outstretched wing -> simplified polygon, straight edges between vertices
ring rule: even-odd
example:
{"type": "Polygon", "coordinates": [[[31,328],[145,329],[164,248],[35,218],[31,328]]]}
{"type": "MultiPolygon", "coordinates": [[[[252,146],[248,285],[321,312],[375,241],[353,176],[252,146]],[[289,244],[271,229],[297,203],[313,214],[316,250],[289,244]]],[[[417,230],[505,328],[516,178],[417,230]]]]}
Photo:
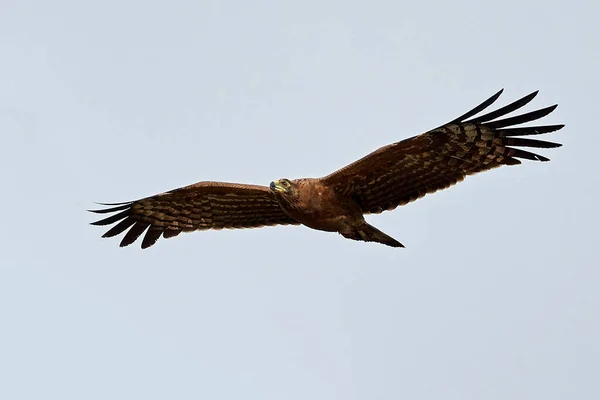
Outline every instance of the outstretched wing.
{"type": "Polygon", "coordinates": [[[121,247],[131,244],[146,230],[146,233],[142,241],[141,247],[146,248],[154,244],[161,235],[165,238],[174,237],[181,233],[199,230],[230,228],[249,228],[276,225],[299,224],[284,213],[268,188],[261,186],[216,182],[201,182],[132,202],[109,204],[101,204],[114,207],[89,211],[100,214],[111,213],[115,214],[91,224],[96,225],[109,225],[117,223],[102,237],[112,237],[128,230],[120,243],[121,247]]]}
{"type": "Polygon", "coordinates": [[[560,147],[561,144],[518,137],[548,133],[561,129],[565,125],[554,125],[523,127],[512,126],[537,120],[547,115],[555,109],[556,105],[508,118],[498,119],[526,105],[537,95],[537,91],[497,110],[478,117],[473,117],[495,102],[502,92],[502,90],[477,107],[443,126],[417,136],[383,147],[355,162],[323,178],[324,183],[356,201],[365,213],[379,213],[408,203],[435,191],[447,188],[463,180],[466,176],[501,166],[520,164],[519,158],[540,161],[550,161],[546,157],[509,146],[544,148],[560,147]]]}

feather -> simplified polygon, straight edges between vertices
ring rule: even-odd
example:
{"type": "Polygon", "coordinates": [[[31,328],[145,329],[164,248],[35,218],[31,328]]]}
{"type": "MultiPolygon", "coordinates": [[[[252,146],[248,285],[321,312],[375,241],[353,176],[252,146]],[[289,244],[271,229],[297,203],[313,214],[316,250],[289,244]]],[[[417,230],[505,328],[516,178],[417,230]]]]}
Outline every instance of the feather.
{"type": "Polygon", "coordinates": [[[162,229],[157,227],[151,226],[146,233],[143,239],[141,246],[142,250],[149,247],[156,243],[156,242],[160,237],[163,232],[163,230],[162,229]]]}
{"type": "Polygon", "coordinates": [[[138,222],[133,225],[125,235],[120,243],[120,247],[124,247],[129,245],[133,243],[150,225],[149,223],[145,222],[138,222]]]}
{"type": "Polygon", "coordinates": [[[495,121],[485,123],[489,128],[496,129],[508,126],[516,125],[536,120],[541,118],[547,115],[553,111],[558,105],[554,105],[545,108],[517,116],[495,121]]]}
{"type": "Polygon", "coordinates": [[[505,115],[518,109],[523,107],[536,97],[539,91],[536,91],[514,102],[495,111],[472,119],[466,122],[477,124],[488,122],[505,115]]]}
{"type": "Polygon", "coordinates": [[[446,124],[444,125],[453,124],[458,124],[475,115],[482,111],[494,103],[500,96],[503,93],[504,89],[502,89],[492,96],[476,107],[446,124]]]}

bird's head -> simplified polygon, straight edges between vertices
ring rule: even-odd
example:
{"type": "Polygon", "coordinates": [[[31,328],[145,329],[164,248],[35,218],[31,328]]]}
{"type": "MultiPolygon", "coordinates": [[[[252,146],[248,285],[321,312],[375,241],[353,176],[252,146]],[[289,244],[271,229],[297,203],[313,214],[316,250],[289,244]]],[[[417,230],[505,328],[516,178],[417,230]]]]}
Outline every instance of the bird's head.
{"type": "Polygon", "coordinates": [[[270,182],[270,190],[279,196],[284,198],[291,199],[298,197],[298,186],[293,182],[285,178],[284,178],[270,182]]]}

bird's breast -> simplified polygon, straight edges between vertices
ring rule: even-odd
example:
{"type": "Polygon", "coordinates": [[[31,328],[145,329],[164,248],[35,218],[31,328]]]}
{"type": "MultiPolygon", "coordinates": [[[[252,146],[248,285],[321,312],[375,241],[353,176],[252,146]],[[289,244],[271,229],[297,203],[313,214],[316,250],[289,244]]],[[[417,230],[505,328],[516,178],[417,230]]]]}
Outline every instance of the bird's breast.
{"type": "Polygon", "coordinates": [[[362,218],[362,213],[359,206],[352,202],[340,197],[332,190],[328,188],[313,188],[313,190],[306,190],[302,191],[295,202],[291,203],[284,207],[285,212],[297,221],[305,225],[314,229],[328,231],[339,231],[346,223],[348,219],[362,218]]]}

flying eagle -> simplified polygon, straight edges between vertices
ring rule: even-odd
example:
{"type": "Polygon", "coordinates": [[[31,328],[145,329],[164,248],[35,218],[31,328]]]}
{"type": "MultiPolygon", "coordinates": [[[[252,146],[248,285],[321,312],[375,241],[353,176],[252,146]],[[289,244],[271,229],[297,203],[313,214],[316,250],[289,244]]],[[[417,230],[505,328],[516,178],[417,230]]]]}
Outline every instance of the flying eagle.
{"type": "Polygon", "coordinates": [[[96,225],[115,225],[102,236],[112,237],[127,231],[119,246],[130,245],[146,231],[140,247],[149,248],[161,237],[169,238],[194,230],[250,228],[277,225],[302,225],[319,230],[339,233],[345,238],[369,242],[377,242],[394,247],[404,247],[401,243],[366,222],[363,215],[391,210],[462,181],[466,176],[505,165],[521,164],[520,159],[550,161],[547,157],[511,147],[555,148],[562,144],[519,137],[549,133],[561,129],[564,125],[520,127],[513,126],[540,119],[553,111],[557,105],[511,117],[500,118],[526,105],[537,95],[537,91],[497,110],[480,116],[475,116],[494,103],[501,94],[502,89],[477,107],[446,124],[422,134],[383,147],[323,178],[278,179],[265,186],[219,182],[201,182],[131,202],[106,204],[109,208],[89,211],[100,214],[115,213],[91,224],[96,225]]]}

